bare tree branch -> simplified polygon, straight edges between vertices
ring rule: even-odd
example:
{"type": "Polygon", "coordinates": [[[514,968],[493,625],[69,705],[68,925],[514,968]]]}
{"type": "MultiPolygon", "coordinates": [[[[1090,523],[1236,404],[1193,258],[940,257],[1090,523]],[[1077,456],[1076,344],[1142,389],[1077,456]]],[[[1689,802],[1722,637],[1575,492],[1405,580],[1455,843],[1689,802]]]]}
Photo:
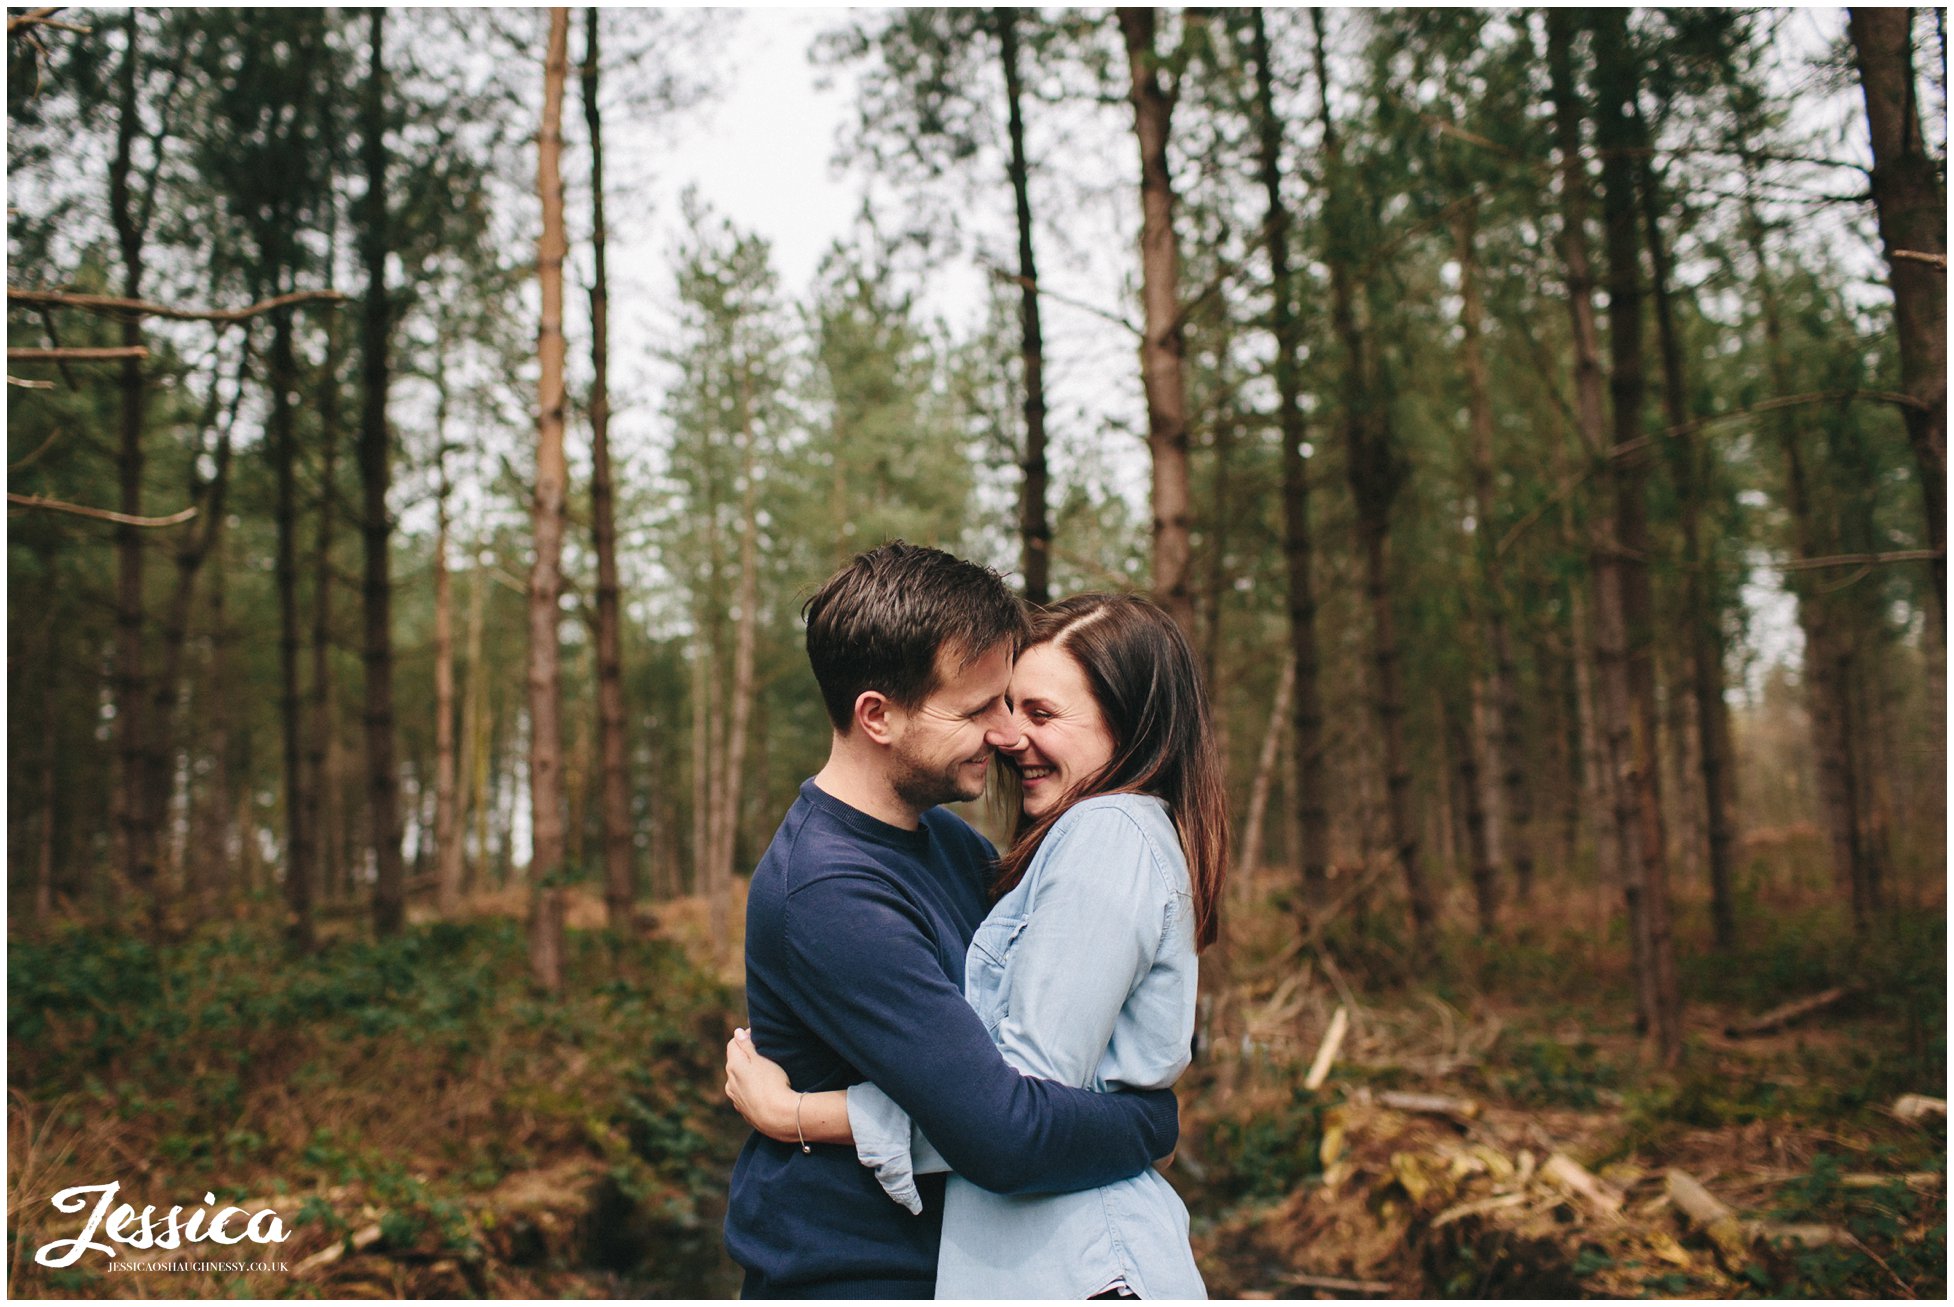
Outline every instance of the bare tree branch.
{"type": "Polygon", "coordinates": [[[1926,264],[1944,271],[1947,267],[1947,255],[1908,250],[1893,250],[1892,257],[1926,264]]]}
{"type": "Polygon", "coordinates": [[[185,308],[111,296],[9,288],[8,295],[9,306],[56,307],[77,308],[118,317],[159,317],[174,320],[234,323],[297,304],[317,302],[337,305],[345,301],[345,294],[332,290],[300,291],[272,298],[235,310],[221,310],[185,308]]]}
{"type": "MultiPolygon", "coordinates": [[[[57,428],[50,433],[40,446],[19,460],[9,464],[8,469],[10,474],[30,465],[43,455],[61,435],[61,431],[57,428]]],[[[53,383],[42,383],[51,389],[53,383]]]]}
{"type": "Polygon", "coordinates": [[[167,527],[183,523],[195,517],[198,511],[194,506],[165,517],[142,517],[70,503],[43,496],[18,494],[10,491],[7,496],[8,502],[23,508],[62,512],[129,526],[150,528],[167,527]]]}
{"type": "Polygon", "coordinates": [[[8,33],[37,26],[79,34],[92,34],[92,28],[53,20],[52,15],[61,11],[61,7],[49,7],[30,11],[23,15],[9,16],[7,26],[8,33]]]}
{"type": "Polygon", "coordinates": [[[981,266],[997,280],[1025,289],[1030,289],[1041,297],[1055,303],[1087,312],[1120,326],[1137,337],[1142,336],[1143,332],[1131,322],[1114,312],[1061,295],[1032,283],[1017,275],[988,262],[982,262],[981,266]]]}
{"type": "Polygon", "coordinates": [[[7,354],[8,361],[110,361],[126,359],[146,359],[149,355],[148,348],[140,346],[117,347],[9,348],[7,354]]]}
{"type": "Polygon", "coordinates": [[[1933,560],[1942,556],[1942,551],[1917,549],[1876,553],[1845,554],[1790,560],[1773,564],[1776,570],[1787,572],[1809,571],[1848,566],[1868,567],[1883,564],[1933,560]]]}

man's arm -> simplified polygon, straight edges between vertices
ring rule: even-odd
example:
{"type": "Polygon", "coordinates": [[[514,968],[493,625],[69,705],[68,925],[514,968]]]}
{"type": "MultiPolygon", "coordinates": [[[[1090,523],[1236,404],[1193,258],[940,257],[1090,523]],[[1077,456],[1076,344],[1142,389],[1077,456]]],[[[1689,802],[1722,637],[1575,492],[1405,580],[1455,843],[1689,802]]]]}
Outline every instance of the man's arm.
{"type": "Polygon", "coordinates": [[[880,877],[842,873],[797,889],[786,906],[784,941],[798,980],[796,1010],[814,1031],[908,1112],[955,1170],[978,1185],[999,1193],[1053,1193],[1093,1188],[1138,1174],[1177,1144],[1179,1115],[1171,1093],[1101,1094],[1024,1076],[1008,1065],[938,960],[922,917],[880,877]]]}

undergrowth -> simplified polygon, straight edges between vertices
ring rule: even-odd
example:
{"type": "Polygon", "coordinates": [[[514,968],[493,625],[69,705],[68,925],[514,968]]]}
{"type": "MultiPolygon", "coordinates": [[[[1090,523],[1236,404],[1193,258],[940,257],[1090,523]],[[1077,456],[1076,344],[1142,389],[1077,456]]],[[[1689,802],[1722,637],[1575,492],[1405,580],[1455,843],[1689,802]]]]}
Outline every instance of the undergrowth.
{"type": "MultiPolygon", "coordinates": [[[[648,1292],[721,1295],[736,1287],[717,1235],[731,1163],[744,1133],[718,1092],[723,1044],[737,999],[667,943],[570,933],[566,996],[554,1000],[533,992],[519,923],[491,920],[415,927],[390,940],[337,940],[309,957],[289,958],[269,928],[213,927],[161,950],[131,935],[73,928],[12,942],[8,958],[10,1066],[18,1123],[11,1180],[17,1294],[114,1291],[79,1264],[69,1276],[36,1265],[32,1246],[76,1233],[47,1203],[55,1189],[116,1179],[134,1204],[194,1204],[208,1190],[222,1200],[272,1204],[309,1247],[360,1222],[348,1210],[377,1210],[382,1248],[421,1263],[446,1259],[463,1278],[428,1291],[495,1293],[511,1237],[494,1226],[496,1186],[534,1171],[575,1177],[606,1210],[607,1237],[545,1240],[505,1293],[590,1282],[648,1292]]],[[[302,1279],[212,1275],[201,1289],[179,1276],[170,1283],[180,1293],[303,1295],[320,1287],[302,1279]]]]}

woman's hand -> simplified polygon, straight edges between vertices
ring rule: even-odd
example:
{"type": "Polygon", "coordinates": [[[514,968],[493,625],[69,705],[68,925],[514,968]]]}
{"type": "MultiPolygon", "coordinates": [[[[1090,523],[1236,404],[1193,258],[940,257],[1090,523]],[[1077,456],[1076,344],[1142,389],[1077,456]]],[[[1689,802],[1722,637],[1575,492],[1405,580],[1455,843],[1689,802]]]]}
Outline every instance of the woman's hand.
{"type": "Polygon", "coordinates": [[[795,1142],[798,1137],[794,1118],[798,1094],[792,1088],[785,1071],[778,1065],[757,1052],[746,1029],[738,1028],[727,1044],[725,1093],[742,1116],[759,1133],[783,1142],[795,1142]]]}
{"type": "Polygon", "coordinates": [[[812,1144],[853,1145],[846,1090],[800,1093],[793,1089],[783,1068],[757,1052],[747,1029],[738,1028],[727,1046],[725,1093],[743,1117],[756,1131],[780,1142],[800,1144],[805,1151],[812,1144]]]}

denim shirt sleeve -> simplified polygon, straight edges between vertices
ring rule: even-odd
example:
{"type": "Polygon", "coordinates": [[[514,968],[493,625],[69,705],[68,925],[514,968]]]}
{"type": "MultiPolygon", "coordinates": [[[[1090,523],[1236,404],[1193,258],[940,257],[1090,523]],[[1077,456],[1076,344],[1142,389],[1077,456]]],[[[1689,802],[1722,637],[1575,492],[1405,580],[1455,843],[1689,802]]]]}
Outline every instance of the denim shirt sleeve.
{"type": "Polygon", "coordinates": [[[1163,937],[1170,890],[1153,845],[1134,817],[1115,802],[1084,805],[1061,822],[1029,874],[1028,921],[1012,947],[1003,975],[1002,1014],[995,1036],[1008,1062],[1026,1074],[1084,1088],[1096,1086],[1096,1075],[1124,1003],[1152,966],[1163,937]]]}
{"type": "Polygon", "coordinates": [[[859,1083],[847,1089],[847,1109],[859,1162],[875,1171],[878,1181],[889,1197],[917,1216],[923,1212],[923,1203],[915,1181],[917,1176],[952,1169],[899,1105],[871,1083],[859,1083]]]}

